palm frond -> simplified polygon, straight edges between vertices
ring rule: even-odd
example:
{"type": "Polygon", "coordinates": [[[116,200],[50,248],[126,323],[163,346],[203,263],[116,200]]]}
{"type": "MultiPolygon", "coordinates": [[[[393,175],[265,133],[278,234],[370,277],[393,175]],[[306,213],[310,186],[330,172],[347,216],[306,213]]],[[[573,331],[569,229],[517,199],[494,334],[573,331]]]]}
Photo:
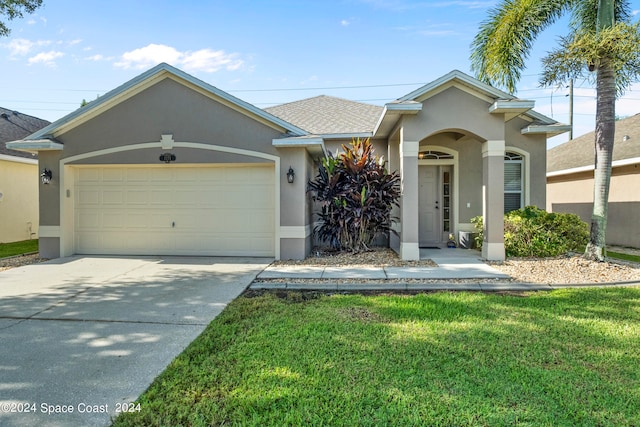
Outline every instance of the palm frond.
{"type": "Polygon", "coordinates": [[[564,13],[572,8],[579,1],[575,0],[502,0],[498,6],[490,11],[488,19],[482,22],[478,33],[472,42],[471,67],[478,78],[486,83],[505,88],[513,94],[516,90],[516,85],[520,77],[533,44],[538,34],[552,24],[564,13]]]}

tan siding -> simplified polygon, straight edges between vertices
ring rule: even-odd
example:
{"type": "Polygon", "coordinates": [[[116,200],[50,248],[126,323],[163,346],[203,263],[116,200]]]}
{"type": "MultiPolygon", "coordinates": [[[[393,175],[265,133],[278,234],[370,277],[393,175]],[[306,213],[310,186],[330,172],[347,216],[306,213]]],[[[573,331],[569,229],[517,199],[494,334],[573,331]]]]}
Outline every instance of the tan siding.
{"type": "Polygon", "coordinates": [[[39,177],[37,165],[0,160],[0,192],[3,196],[0,200],[0,243],[5,243],[26,240],[32,237],[30,233],[38,231],[38,195],[39,177]]]}

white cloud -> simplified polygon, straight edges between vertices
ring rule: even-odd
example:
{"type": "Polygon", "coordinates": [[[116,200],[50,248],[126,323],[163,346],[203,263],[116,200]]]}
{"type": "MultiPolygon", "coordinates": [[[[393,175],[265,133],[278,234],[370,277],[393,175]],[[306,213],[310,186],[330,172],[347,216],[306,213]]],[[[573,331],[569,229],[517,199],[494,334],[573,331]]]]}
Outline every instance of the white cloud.
{"type": "Polygon", "coordinates": [[[350,25],[350,21],[345,19],[344,19],[340,21],[341,26],[344,26],[345,27],[350,25]]]}
{"type": "Polygon", "coordinates": [[[222,50],[202,49],[194,52],[190,51],[182,52],[170,46],[155,44],[149,44],[148,46],[124,53],[119,61],[114,64],[117,67],[127,69],[131,68],[138,69],[144,69],[157,65],[158,63],[165,62],[183,68],[187,71],[194,71],[215,72],[221,69],[225,69],[231,71],[236,70],[243,65],[243,61],[238,58],[238,54],[233,53],[229,54],[222,50]]]}
{"type": "Polygon", "coordinates": [[[55,51],[50,51],[48,52],[42,52],[28,59],[29,65],[40,63],[42,63],[48,66],[55,66],[55,59],[65,56],[63,52],[55,51]]]}
{"type": "Polygon", "coordinates": [[[104,55],[100,54],[97,54],[83,58],[86,60],[91,61],[102,61],[111,60],[114,58],[112,57],[105,57],[104,55]]]}
{"type": "Polygon", "coordinates": [[[195,52],[186,52],[180,62],[185,70],[190,71],[194,71],[215,72],[223,68],[230,71],[234,71],[241,67],[243,63],[243,61],[237,58],[238,54],[228,54],[221,50],[214,51],[210,49],[202,49],[195,52]]]}
{"type": "Polygon", "coordinates": [[[7,47],[10,51],[10,56],[23,56],[29,54],[34,49],[38,47],[45,46],[52,44],[52,41],[45,40],[33,41],[26,39],[19,38],[17,39],[13,39],[8,43],[3,46],[7,47]]]}

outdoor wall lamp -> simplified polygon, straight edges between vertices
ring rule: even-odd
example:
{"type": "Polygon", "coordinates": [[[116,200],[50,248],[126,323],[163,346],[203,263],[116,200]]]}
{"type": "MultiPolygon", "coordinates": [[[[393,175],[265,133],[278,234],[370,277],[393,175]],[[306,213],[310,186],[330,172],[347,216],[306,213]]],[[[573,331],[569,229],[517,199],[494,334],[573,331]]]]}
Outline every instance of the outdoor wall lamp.
{"type": "Polygon", "coordinates": [[[41,180],[43,184],[48,184],[51,182],[52,178],[52,171],[46,168],[45,168],[41,174],[41,180]]]}
{"type": "Polygon", "coordinates": [[[287,173],[286,174],[288,183],[294,183],[295,173],[291,166],[290,167],[287,173]]]}

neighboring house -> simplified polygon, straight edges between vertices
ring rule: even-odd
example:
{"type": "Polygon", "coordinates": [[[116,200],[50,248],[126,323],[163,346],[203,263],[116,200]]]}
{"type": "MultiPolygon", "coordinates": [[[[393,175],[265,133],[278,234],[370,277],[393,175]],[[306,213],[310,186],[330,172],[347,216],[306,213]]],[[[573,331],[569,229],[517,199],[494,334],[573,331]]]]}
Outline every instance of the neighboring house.
{"type": "MultiPolygon", "coordinates": [[[[607,244],[634,247],[640,247],[640,170],[640,113],[631,117],[616,121],[615,137],[609,198],[608,219],[606,234],[607,244]]],[[[578,214],[586,223],[591,223],[594,195],[594,151],[595,133],[591,132],[553,148],[548,151],[547,178],[547,210],[555,212],[568,212],[578,214]]]]}
{"type": "Polygon", "coordinates": [[[39,180],[37,155],[20,151],[12,150],[5,147],[6,142],[22,138],[46,126],[51,123],[44,120],[0,107],[0,243],[5,243],[26,240],[37,237],[39,212],[38,207],[38,184],[39,180]]]}
{"type": "Polygon", "coordinates": [[[207,255],[267,256],[278,259],[303,258],[313,249],[313,205],[306,191],[307,181],[316,177],[318,160],[329,150],[334,151],[354,137],[371,137],[378,154],[385,155],[390,169],[399,171],[402,179],[402,195],[390,244],[405,260],[419,259],[419,247],[445,243],[449,234],[472,229],[471,217],[485,215],[485,259],[504,259],[503,214],[506,206],[512,208],[530,204],[545,206],[546,136],[566,132],[569,128],[533,111],[534,102],[515,98],[456,70],[397,100],[380,107],[329,97],[318,97],[262,110],[166,64],[162,63],[29,137],[9,144],[11,148],[39,151],[40,168],[52,171],[51,184],[40,186],[40,248],[42,256],[55,257],[74,254],[207,255]],[[288,181],[287,172],[295,172],[293,183],[288,181]]]}

